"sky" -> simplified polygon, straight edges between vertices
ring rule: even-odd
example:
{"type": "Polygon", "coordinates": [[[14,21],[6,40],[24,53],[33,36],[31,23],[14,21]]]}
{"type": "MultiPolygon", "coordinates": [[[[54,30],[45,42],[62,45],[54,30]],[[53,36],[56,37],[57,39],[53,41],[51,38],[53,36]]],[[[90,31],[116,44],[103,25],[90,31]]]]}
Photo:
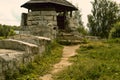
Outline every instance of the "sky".
{"type": "MultiPolygon", "coordinates": [[[[27,9],[21,8],[20,6],[26,2],[30,0],[1,0],[0,3],[0,24],[15,25],[19,26],[20,25],[21,17],[21,13],[26,12],[27,12],[27,9]]],[[[82,18],[82,22],[83,20],[85,27],[87,23],[87,15],[91,13],[92,6],[90,2],[94,0],[67,0],[71,2],[75,5],[77,4],[78,5],[80,10],[81,10],[82,18]]],[[[118,3],[120,3],[120,0],[112,0],[115,1],[118,3]]]]}

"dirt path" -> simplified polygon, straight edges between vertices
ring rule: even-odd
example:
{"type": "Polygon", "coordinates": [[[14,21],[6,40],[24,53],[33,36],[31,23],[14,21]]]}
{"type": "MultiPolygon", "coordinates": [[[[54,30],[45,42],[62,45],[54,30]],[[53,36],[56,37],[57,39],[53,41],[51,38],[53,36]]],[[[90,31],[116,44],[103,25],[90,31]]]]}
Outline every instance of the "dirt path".
{"type": "Polygon", "coordinates": [[[52,77],[53,75],[61,71],[65,68],[73,64],[67,60],[69,59],[69,58],[76,55],[77,53],[76,54],[76,49],[80,48],[79,47],[79,45],[74,45],[76,46],[64,46],[62,57],[60,62],[54,65],[53,64],[53,68],[52,71],[48,72],[50,73],[45,75],[41,77],[40,76],[40,80],[53,80],[52,77]]]}

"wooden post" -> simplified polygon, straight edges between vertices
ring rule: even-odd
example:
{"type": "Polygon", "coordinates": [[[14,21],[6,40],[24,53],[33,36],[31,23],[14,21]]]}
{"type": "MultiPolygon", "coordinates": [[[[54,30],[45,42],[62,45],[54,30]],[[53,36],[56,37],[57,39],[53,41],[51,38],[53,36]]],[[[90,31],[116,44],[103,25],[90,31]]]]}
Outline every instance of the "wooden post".
{"type": "Polygon", "coordinates": [[[30,9],[28,9],[28,14],[30,11],[30,9]]]}

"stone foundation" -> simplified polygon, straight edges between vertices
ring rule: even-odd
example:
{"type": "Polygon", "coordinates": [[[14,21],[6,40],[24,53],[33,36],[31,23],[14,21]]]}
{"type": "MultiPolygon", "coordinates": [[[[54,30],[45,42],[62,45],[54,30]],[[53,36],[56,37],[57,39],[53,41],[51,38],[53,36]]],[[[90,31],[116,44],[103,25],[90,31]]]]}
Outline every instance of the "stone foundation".
{"type": "MultiPolygon", "coordinates": [[[[31,39],[31,42],[30,42],[28,37],[25,41],[25,38],[23,41],[11,39],[3,40],[0,41],[0,80],[5,80],[5,75],[7,71],[12,71],[10,72],[11,74],[14,73],[19,68],[21,64],[27,65],[29,63],[33,61],[35,56],[38,55],[43,55],[40,53],[42,53],[47,49],[47,45],[50,43],[50,39],[49,38],[39,37],[35,36],[37,37],[33,37],[35,38],[31,39]]],[[[22,40],[22,36],[20,39],[22,40]]]]}
{"type": "Polygon", "coordinates": [[[53,39],[55,38],[57,31],[57,27],[58,29],[57,24],[57,17],[56,19],[57,14],[56,11],[32,11],[34,12],[30,12],[28,13],[27,24],[27,30],[30,31],[31,34],[34,35],[46,37],[53,39]]]}

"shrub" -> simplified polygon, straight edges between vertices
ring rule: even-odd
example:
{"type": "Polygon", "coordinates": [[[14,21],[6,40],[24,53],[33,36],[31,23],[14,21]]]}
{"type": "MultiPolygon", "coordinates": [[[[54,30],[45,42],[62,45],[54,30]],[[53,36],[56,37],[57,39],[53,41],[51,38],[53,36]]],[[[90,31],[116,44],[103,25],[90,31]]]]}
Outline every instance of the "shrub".
{"type": "Polygon", "coordinates": [[[89,43],[89,41],[86,37],[85,39],[84,37],[83,42],[85,44],[89,43]]]}
{"type": "Polygon", "coordinates": [[[109,34],[109,38],[119,38],[120,36],[120,22],[118,22],[113,25],[114,26],[111,30],[109,34]]]}
{"type": "Polygon", "coordinates": [[[80,26],[77,28],[77,29],[79,33],[81,33],[83,35],[87,35],[88,34],[86,29],[84,27],[80,26]]]}
{"type": "Polygon", "coordinates": [[[14,36],[16,34],[13,29],[10,29],[10,31],[8,35],[9,36],[14,36]]]}
{"type": "Polygon", "coordinates": [[[120,47],[119,49],[120,44],[116,43],[112,44],[111,43],[95,42],[90,42],[87,44],[82,44],[78,50],[77,49],[78,54],[75,56],[73,56],[70,60],[75,63],[74,64],[54,76],[54,80],[120,80],[120,64],[119,66],[120,60],[120,47]]]}
{"type": "Polygon", "coordinates": [[[120,43],[120,38],[115,38],[117,39],[108,39],[107,42],[110,43],[120,43]]]}
{"type": "Polygon", "coordinates": [[[6,39],[4,37],[0,37],[0,40],[6,39]]]}
{"type": "Polygon", "coordinates": [[[48,45],[47,44],[47,48],[45,52],[41,54],[44,54],[42,55],[37,55],[34,57],[34,61],[26,65],[22,64],[20,66],[18,69],[18,72],[14,72],[12,75],[10,70],[6,72],[6,80],[38,80],[38,77],[43,75],[47,73],[48,73],[49,70],[51,70],[51,65],[55,64],[55,63],[59,62],[62,56],[62,48],[63,50],[62,46],[55,42],[52,43],[48,45]]]}
{"type": "Polygon", "coordinates": [[[7,38],[8,36],[12,36],[16,34],[15,33],[14,30],[12,26],[4,25],[0,25],[0,36],[7,38]]]}

